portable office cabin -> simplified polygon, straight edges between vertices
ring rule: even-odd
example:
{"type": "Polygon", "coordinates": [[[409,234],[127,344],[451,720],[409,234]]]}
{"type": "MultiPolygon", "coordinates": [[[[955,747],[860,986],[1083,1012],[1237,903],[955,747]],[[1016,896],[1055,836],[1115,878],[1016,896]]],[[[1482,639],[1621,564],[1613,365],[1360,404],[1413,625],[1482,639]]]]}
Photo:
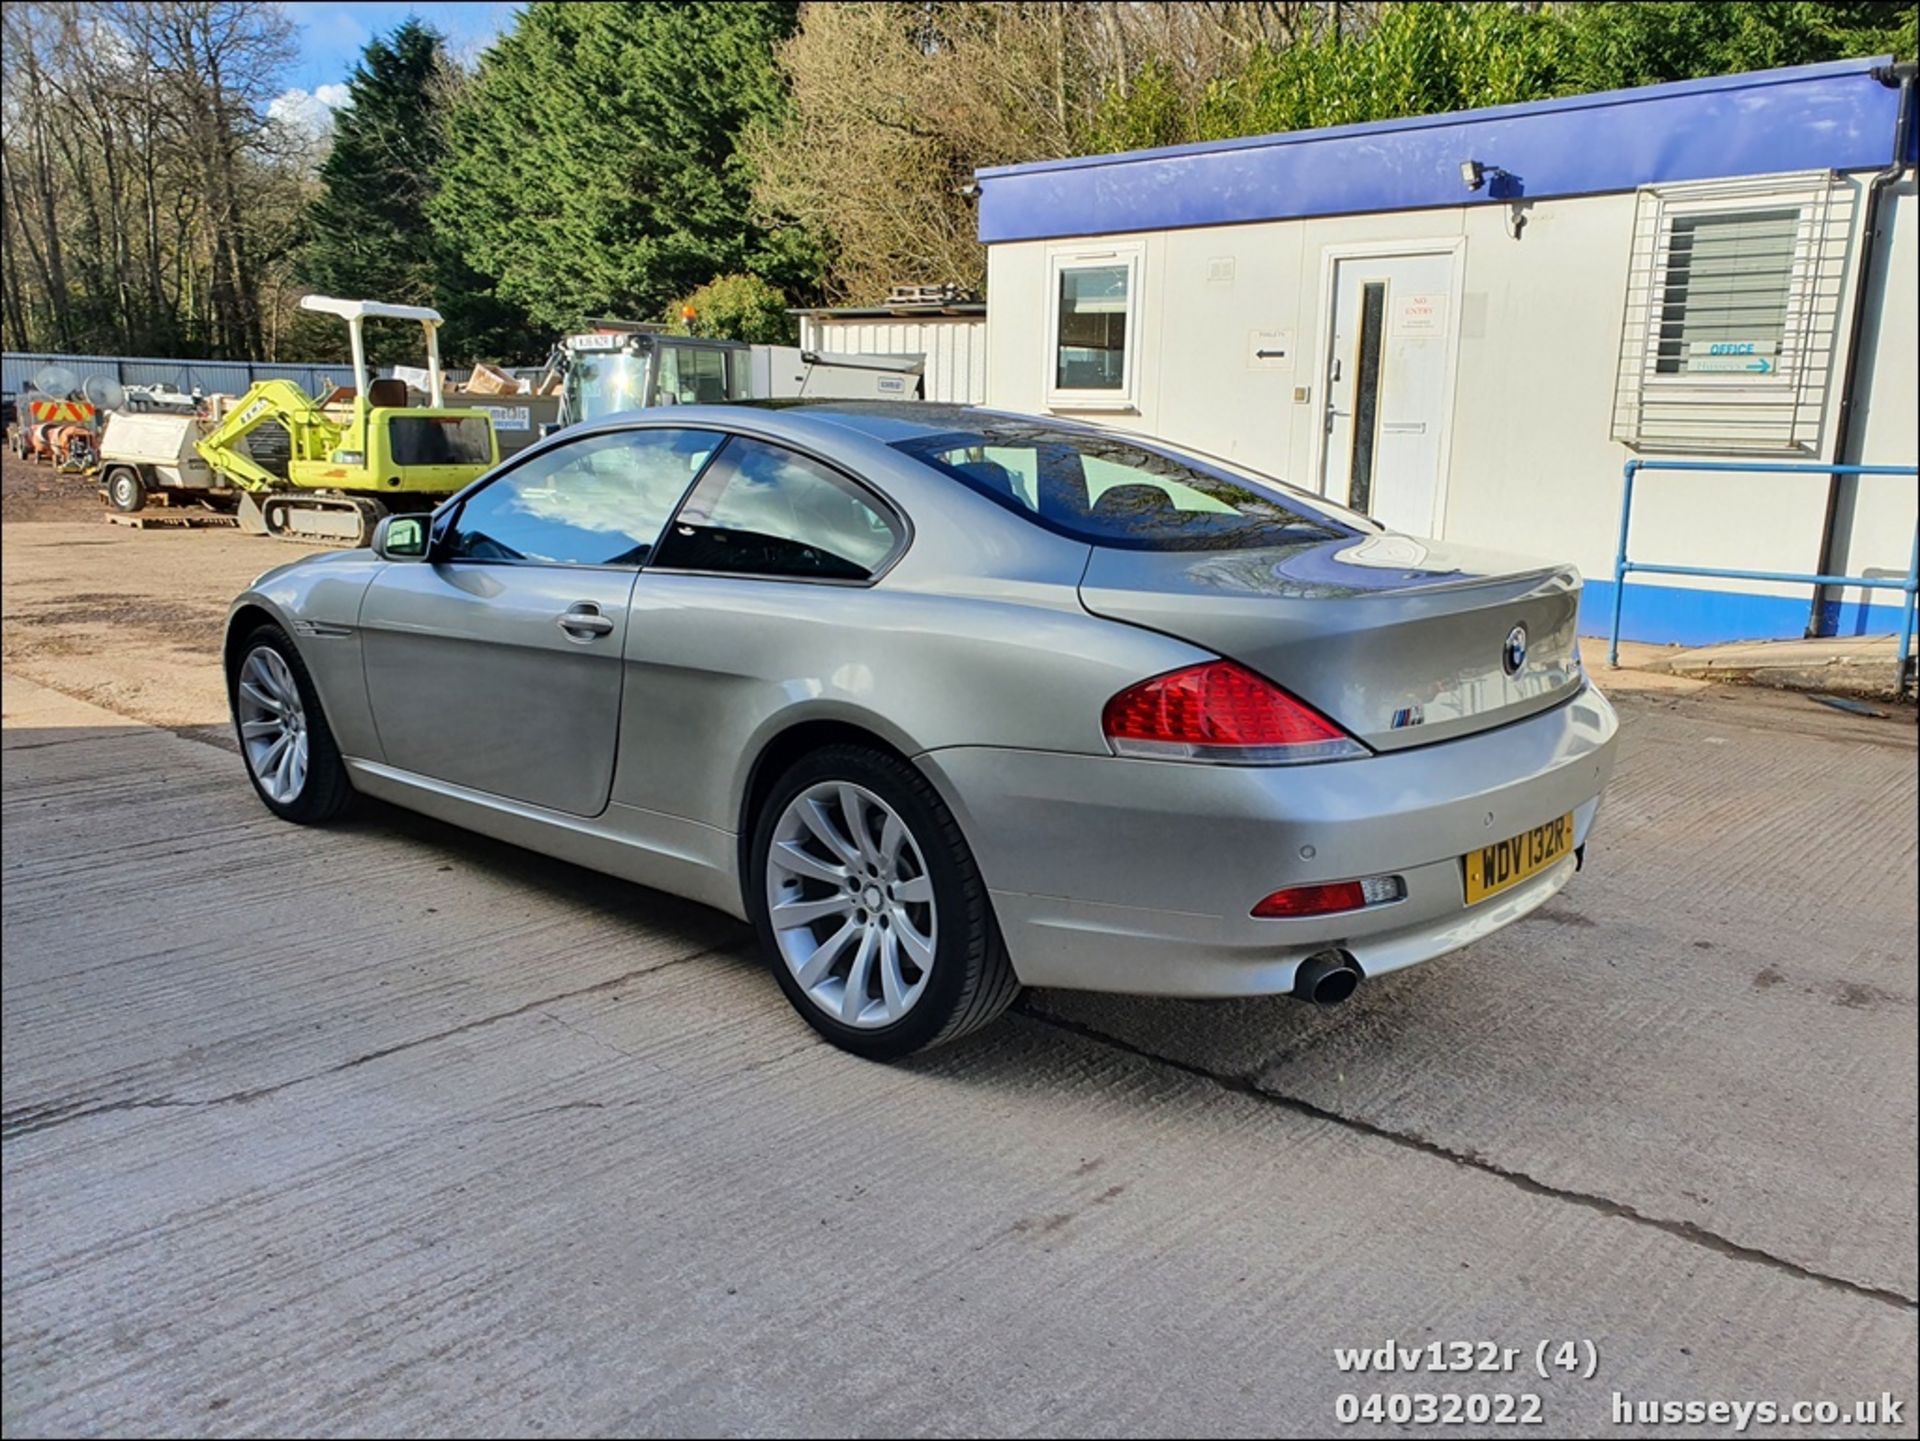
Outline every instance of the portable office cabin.
{"type": "Polygon", "coordinates": [[[936,303],[799,309],[792,312],[800,319],[800,349],[825,353],[920,354],[925,356],[924,399],[977,405],[986,397],[986,305],[971,301],[936,303]]]}
{"type": "MultiPolygon", "coordinates": [[[[1399,530],[1575,561],[1588,578],[1584,628],[1605,628],[1625,462],[1631,458],[1762,463],[1836,460],[1848,415],[1847,459],[1912,466],[1916,458],[1917,252],[1912,130],[1896,142],[1900,95],[1881,59],[1815,65],[1445,115],[978,171],[980,236],[989,248],[988,404],[1110,423],[1226,456],[1365,509],[1399,530]],[[1907,170],[1881,193],[1875,237],[1864,234],[1869,186],[1899,153],[1907,170]],[[1851,406],[1842,394],[1862,273],[1867,277],[1851,406]]],[[[1653,473],[1642,479],[1634,510],[1634,557],[1710,567],[1809,572],[1819,567],[1829,499],[1825,476],[1653,473]]],[[[1624,634],[1684,643],[1805,633],[1809,587],[1678,577],[1628,586],[1624,634]]],[[[1916,522],[1911,478],[1866,477],[1842,484],[1828,573],[1906,574],[1916,522]]],[[[1847,634],[1896,629],[1895,591],[1829,593],[1823,621],[1847,634]]]]}

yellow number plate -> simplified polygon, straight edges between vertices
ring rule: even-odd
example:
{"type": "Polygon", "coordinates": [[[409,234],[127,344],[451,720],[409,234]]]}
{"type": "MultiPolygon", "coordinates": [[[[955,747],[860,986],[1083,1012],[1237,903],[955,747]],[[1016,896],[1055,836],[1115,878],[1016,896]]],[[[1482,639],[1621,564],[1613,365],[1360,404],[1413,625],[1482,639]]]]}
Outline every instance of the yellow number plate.
{"type": "Polygon", "coordinates": [[[1467,904],[1471,905],[1511,887],[1542,871],[1569,854],[1573,848],[1573,816],[1569,814],[1503,841],[1483,848],[1463,858],[1467,904]]]}

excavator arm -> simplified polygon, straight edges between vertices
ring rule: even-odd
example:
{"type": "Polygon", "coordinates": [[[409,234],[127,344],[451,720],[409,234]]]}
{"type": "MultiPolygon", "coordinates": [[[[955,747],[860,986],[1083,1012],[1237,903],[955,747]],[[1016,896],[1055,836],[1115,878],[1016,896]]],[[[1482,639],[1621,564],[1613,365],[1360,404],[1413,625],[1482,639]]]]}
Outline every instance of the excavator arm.
{"type": "Polygon", "coordinates": [[[285,487],[286,477],[274,473],[252,458],[242,443],[249,434],[270,421],[282,424],[290,436],[290,449],[293,459],[324,458],[339,432],[316,403],[291,380],[277,379],[256,382],[221,422],[196,442],[196,450],[212,469],[242,490],[256,493],[285,487]]]}

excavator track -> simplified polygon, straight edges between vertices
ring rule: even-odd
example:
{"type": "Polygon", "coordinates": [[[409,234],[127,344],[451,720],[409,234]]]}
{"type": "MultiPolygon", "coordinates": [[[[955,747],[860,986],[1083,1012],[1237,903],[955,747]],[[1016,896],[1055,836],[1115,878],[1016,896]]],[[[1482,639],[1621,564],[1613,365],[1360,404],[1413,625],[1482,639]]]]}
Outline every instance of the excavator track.
{"type": "Polygon", "coordinates": [[[390,512],[380,500],[334,493],[310,492],[272,495],[260,500],[261,519],[270,538],[307,544],[317,543],[352,548],[368,545],[378,521],[390,512]]]}

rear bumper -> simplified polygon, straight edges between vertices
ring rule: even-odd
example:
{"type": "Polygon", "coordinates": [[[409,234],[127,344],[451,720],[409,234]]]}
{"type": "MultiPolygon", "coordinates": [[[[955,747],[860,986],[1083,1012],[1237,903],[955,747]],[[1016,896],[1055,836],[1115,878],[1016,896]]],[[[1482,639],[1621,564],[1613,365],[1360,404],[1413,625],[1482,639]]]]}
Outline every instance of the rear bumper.
{"type": "Polygon", "coordinates": [[[1024,984],[1160,995],[1229,997],[1289,992],[1299,962],[1329,947],[1347,951],[1370,977],[1467,946],[1543,904],[1572,878],[1572,858],[1477,906],[1466,906],[1461,856],[1571,811],[1577,845],[1586,844],[1614,761],[1617,725],[1612,707],[1591,687],[1556,709],[1485,734],[1353,761],[1294,767],[1236,767],[968,747],[926,753],[918,761],[958,816],[986,879],[1016,972],[1024,984]],[[1248,912],[1261,897],[1282,886],[1381,874],[1404,877],[1405,899],[1341,916],[1301,920],[1254,919],[1248,912]]]}

